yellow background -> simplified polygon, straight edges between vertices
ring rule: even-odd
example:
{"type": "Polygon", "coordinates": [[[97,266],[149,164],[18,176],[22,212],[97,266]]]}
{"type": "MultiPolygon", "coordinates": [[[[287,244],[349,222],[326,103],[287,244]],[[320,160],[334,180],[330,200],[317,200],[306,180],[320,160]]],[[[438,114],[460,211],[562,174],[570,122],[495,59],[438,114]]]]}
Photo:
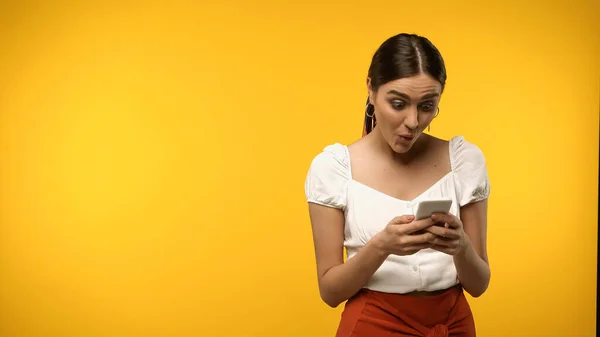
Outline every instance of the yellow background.
{"type": "Polygon", "coordinates": [[[432,134],[447,138],[461,133],[486,153],[492,185],[489,215],[489,250],[493,279],[486,295],[471,300],[480,336],[594,336],[595,321],[600,45],[597,1],[496,1],[492,3],[440,1],[361,1],[250,2],[242,1],[136,3],[2,2],[0,8],[0,336],[9,337],[333,336],[342,307],[332,310],[319,300],[311,235],[303,189],[305,174],[312,157],[330,142],[349,143],[361,135],[367,69],[373,52],[384,39],[402,31],[428,35],[446,58],[449,78],[439,117],[432,125],[432,134]]]}

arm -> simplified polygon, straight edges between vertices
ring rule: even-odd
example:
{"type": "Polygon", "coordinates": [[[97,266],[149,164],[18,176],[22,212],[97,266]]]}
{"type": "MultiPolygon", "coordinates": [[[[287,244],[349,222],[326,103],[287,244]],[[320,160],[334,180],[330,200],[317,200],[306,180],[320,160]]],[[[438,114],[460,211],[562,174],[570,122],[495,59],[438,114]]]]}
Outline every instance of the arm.
{"type": "Polygon", "coordinates": [[[454,256],[454,262],[457,269],[459,279],[464,289],[473,297],[479,297],[486,291],[489,284],[491,275],[488,260],[486,247],[487,225],[487,215],[488,201],[486,199],[481,201],[465,205],[460,209],[463,229],[466,234],[465,238],[467,242],[465,249],[454,256]]]}
{"type": "Polygon", "coordinates": [[[325,303],[334,308],[357,293],[368,281],[385,260],[387,255],[384,250],[379,248],[376,240],[371,240],[354,256],[345,263],[343,259],[344,215],[342,210],[313,203],[309,203],[309,213],[311,221],[317,266],[318,284],[321,297],[325,303]]]}

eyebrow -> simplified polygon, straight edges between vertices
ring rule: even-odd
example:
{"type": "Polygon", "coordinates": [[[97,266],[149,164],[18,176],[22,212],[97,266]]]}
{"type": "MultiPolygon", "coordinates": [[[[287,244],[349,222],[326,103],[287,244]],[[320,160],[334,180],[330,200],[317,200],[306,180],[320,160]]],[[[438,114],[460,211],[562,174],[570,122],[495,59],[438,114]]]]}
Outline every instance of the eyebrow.
{"type": "MultiPolygon", "coordinates": [[[[392,94],[406,99],[410,101],[412,99],[407,95],[405,94],[395,90],[390,90],[386,93],[391,94],[392,94]]],[[[438,97],[440,94],[436,92],[432,92],[434,93],[429,93],[420,98],[421,100],[426,99],[432,98],[434,97],[438,97]]]]}

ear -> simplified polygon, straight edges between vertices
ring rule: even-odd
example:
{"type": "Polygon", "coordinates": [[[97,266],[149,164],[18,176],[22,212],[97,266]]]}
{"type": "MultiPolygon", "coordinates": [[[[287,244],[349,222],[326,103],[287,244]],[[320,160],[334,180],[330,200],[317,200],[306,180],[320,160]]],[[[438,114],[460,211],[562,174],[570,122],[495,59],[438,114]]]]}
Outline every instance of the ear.
{"type": "Polygon", "coordinates": [[[369,97],[369,102],[373,103],[375,100],[375,93],[374,93],[372,88],[371,81],[370,77],[367,77],[367,86],[369,97]]]}

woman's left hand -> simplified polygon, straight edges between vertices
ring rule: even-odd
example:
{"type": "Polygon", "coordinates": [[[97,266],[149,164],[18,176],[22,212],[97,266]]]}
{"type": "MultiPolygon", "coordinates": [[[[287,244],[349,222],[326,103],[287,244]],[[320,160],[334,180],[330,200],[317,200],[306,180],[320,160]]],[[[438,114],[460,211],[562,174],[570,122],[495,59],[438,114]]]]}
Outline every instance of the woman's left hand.
{"type": "Polygon", "coordinates": [[[453,256],[457,255],[465,251],[469,244],[469,241],[467,236],[463,229],[463,225],[461,220],[452,214],[444,214],[436,213],[431,217],[435,224],[425,230],[436,235],[436,238],[432,241],[433,245],[431,248],[450,255],[453,256]]]}

